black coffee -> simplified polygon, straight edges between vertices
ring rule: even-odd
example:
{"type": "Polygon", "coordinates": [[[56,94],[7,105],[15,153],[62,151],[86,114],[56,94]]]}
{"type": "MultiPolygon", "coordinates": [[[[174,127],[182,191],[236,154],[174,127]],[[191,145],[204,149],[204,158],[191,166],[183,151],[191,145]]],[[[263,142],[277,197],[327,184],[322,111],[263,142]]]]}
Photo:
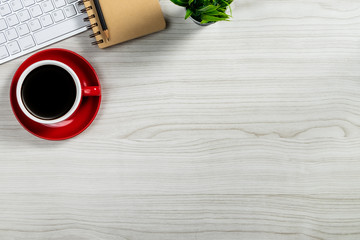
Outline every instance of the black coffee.
{"type": "Polygon", "coordinates": [[[46,120],[50,120],[58,118],[66,114],[72,107],[75,101],[76,95],[76,85],[71,75],[63,68],[53,65],[44,65],[33,70],[28,74],[23,83],[21,93],[24,105],[30,113],[39,118],[46,120]]]}

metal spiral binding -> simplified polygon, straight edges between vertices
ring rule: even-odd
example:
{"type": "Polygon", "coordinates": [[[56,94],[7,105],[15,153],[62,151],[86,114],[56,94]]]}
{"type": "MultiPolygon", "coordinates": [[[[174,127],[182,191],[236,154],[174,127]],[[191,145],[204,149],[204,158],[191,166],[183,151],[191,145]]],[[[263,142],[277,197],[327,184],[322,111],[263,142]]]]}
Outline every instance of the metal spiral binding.
{"type": "Polygon", "coordinates": [[[83,9],[80,10],[81,13],[86,13],[87,11],[92,9],[92,6],[88,6],[90,7],[87,7],[83,9]]]}
{"type": "Polygon", "coordinates": [[[89,35],[90,38],[95,38],[93,37],[97,36],[101,34],[100,31],[98,31],[94,33],[89,35]]]}
{"type": "Polygon", "coordinates": [[[89,16],[85,18],[84,17],[84,21],[89,21],[91,19],[95,18],[95,15],[93,14],[89,16]]]}
{"type": "MultiPolygon", "coordinates": [[[[80,13],[85,13],[93,9],[91,5],[80,10],[82,12],[80,13]]],[[[99,39],[101,40],[94,41],[90,44],[94,45],[97,45],[103,43],[104,41],[103,39],[99,39]]],[[[101,35],[100,31],[98,31],[94,33],[89,35],[90,38],[94,38],[99,35],[101,35]]],[[[84,21],[91,21],[89,20],[95,18],[95,15],[93,14],[86,17],[85,16],[84,21]]],[[[93,29],[94,27],[98,27],[98,23],[94,23],[87,26],[87,29],[93,29]]],[[[84,5],[85,2],[90,2],[90,0],[79,0],[77,4],[80,5],[78,6],[84,5]]]]}
{"type": "Polygon", "coordinates": [[[87,28],[89,30],[93,28],[98,26],[98,23],[93,23],[95,24],[88,25],[87,28]]]}

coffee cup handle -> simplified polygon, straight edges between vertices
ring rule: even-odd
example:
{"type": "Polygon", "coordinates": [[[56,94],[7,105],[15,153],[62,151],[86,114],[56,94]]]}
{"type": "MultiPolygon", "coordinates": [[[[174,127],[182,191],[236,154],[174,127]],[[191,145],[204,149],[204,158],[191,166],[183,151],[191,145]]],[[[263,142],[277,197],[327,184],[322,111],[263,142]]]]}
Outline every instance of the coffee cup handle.
{"type": "Polygon", "coordinates": [[[82,92],[83,90],[83,96],[99,96],[101,95],[101,91],[99,86],[89,86],[87,87],[83,87],[82,92]]]}

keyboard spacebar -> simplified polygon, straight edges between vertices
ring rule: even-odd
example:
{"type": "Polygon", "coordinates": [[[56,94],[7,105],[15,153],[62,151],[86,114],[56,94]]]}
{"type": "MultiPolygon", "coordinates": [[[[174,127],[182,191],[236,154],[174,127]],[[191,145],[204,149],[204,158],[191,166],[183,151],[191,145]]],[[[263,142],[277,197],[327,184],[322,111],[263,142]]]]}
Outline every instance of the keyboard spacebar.
{"type": "Polygon", "coordinates": [[[75,17],[61,23],[53,25],[50,27],[35,33],[33,35],[37,43],[37,44],[41,44],[47,42],[51,40],[59,37],[63,35],[84,27],[87,24],[83,22],[84,15],[80,15],[75,17]]]}

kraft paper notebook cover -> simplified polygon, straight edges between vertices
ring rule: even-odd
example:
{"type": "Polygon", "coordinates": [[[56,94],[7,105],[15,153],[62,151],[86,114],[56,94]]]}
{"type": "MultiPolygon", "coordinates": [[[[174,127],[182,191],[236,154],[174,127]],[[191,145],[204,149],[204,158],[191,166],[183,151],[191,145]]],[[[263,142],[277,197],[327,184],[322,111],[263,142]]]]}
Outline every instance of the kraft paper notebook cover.
{"type": "Polygon", "coordinates": [[[163,30],[166,26],[159,2],[158,0],[99,0],[101,7],[110,35],[110,39],[108,41],[101,27],[100,22],[93,0],[83,0],[84,5],[88,15],[88,19],[90,22],[94,33],[93,35],[96,40],[93,44],[97,44],[100,48],[104,48],[139,37],[163,30]]]}

